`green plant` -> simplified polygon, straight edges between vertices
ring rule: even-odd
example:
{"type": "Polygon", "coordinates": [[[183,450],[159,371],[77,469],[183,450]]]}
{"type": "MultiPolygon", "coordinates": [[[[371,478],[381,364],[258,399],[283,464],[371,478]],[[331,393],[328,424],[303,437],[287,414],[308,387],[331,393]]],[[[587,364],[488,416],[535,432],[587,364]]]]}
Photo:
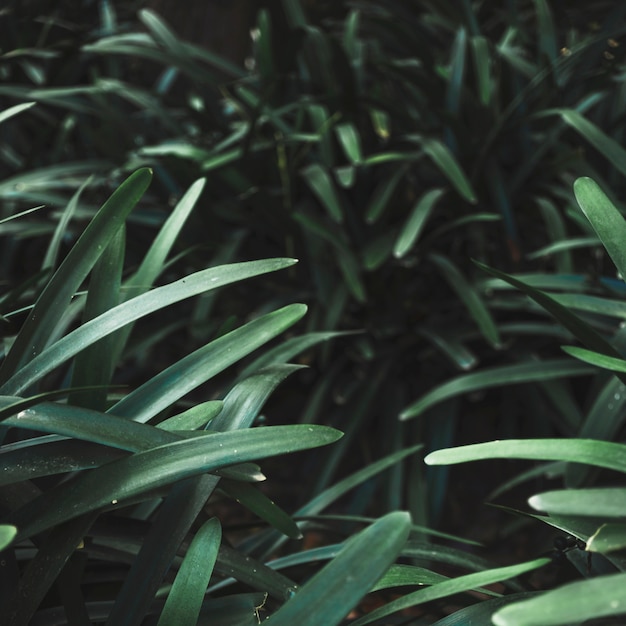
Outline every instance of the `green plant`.
{"type": "MultiPolygon", "coordinates": [[[[292,537],[300,534],[297,526],[253,485],[264,478],[253,460],[330,443],[341,434],[327,427],[280,426],[250,429],[268,394],[297,367],[278,363],[256,371],[232,387],[222,400],[201,402],[184,411],[180,402],[190,392],[298,321],[306,310],[302,305],[290,305],[260,316],[197,349],[116,399],[111,394],[114,372],[123,358],[130,328],[138,320],[190,297],[292,265],[288,258],[218,266],[186,275],[151,290],[151,285],[166,270],[172,245],[202,190],[203,180],[193,185],[174,210],[137,270],[124,278],[124,222],[151,182],[151,172],[144,168],[125,180],[96,214],[62,262],[36,284],[34,303],[23,310],[24,319],[16,336],[4,338],[7,349],[0,372],[3,471],[2,494],[4,541],[3,563],[11,573],[1,591],[8,624],[27,624],[43,602],[42,619],[53,619],[64,610],[68,620],[109,618],[114,623],[139,623],[147,613],[155,613],[154,601],[169,568],[189,537],[195,537],[181,566],[181,581],[199,558],[209,560],[202,584],[192,576],[187,583],[176,580],[162,618],[165,624],[184,614],[189,624],[212,606],[203,597],[213,568],[233,574],[243,570],[248,583],[286,599],[294,583],[271,571],[260,562],[254,569],[235,550],[218,552],[221,542],[220,524],[205,507],[218,485],[224,494],[237,493],[238,499],[292,537]],[[99,572],[100,582],[87,589],[91,572],[99,572]],[[84,296],[79,290],[89,275],[84,296]]],[[[216,610],[231,614],[260,604],[263,592],[219,601],[216,610]]],[[[34,290],[13,285],[3,299],[3,316],[12,319],[11,305],[30,299],[34,290]]]]}
{"type": "MultiPolygon", "coordinates": [[[[505,607],[499,607],[493,614],[492,621],[499,626],[553,626],[603,618],[622,620],[624,615],[623,590],[625,568],[626,528],[622,522],[624,515],[623,475],[626,470],[626,445],[611,440],[619,438],[623,428],[623,410],[612,411],[614,404],[621,404],[626,368],[619,330],[609,337],[598,333],[588,321],[560,303],[558,298],[512,277],[498,273],[499,277],[523,291],[545,309],[586,347],[564,346],[564,351],[588,364],[611,371],[613,376],[607,379],[601,369],[596,376],[599,383],[588,419],[580,425],[579,438],[563,439],[532,439],[496,441],[436,451],[425,457],[428,464],[444,464],[497,459],[527,459],[560,464],[560,473],[569,489],[549,491],[532,496],[528,504],[540,514],[526,514],[576,538],[587,553],[584,559],[578,550],[566,553],[577,565],[585,580],[570,583],[528,599],[519,599],[513,594],[505,607]],[[607,388],[611,393],[612,404],[604,411],[607,388]],[[597,467],[611,472],[598,475],[597,467]]],[[[575,194],[582,211],[611,258],[621,276],[625,275],[624,240],[626,236],[626,220],[596,183],[589,178],[580,178],[574,185],[575,194]]],[[[622,305],[623,288],[601,297],[578,295],[567,300],[570,306],[599,314],[611,315],[615,312],[614,305],[622,305]]]]}

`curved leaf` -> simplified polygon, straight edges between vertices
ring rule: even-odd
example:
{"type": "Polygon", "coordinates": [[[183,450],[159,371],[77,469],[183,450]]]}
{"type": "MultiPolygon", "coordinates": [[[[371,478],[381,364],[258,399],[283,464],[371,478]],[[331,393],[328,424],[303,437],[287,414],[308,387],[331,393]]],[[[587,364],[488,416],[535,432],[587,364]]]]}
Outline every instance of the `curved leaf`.
{"type": "Polygon", "coordinates": [[[128,215],[142,197],[149,185],[152,177],[152,171],[145,168],[137,171],[119,186],[94,217],[53,276],[43,290],[16,338],[0,369],[0,381],[6,381],[25,364],[33,361],[44,349],[55,327],[55,322],[59,319],[77,290],[113,236],[124,223],[128,215]]]}
{"type": "Polygon", "coordinates": [[[498,458],[561,461],[582,463],[626,473],[626,445],[616,443],[586,439],[529,439],[527,440],[511,440],[495,441],[439,450],[426,455],[425,462],[430,465],[453,464],[498,458]]]}
{"type": "Polygon", "coordinates": [[[13,514],[11,522],[17,526],[22,538],[35,534],[90,511],[98,510],[151,490],[171,484],[187,477],[213,471],[230,465],[329,444],[339,439],[342,433],[332,428],[321,426],[292,425],[268,427],[257,429],[217,433],[171,443],[126,457],[82,474],[74,480],[57,486],[29,503],[13,514]]]}
{"type": "Polygon", "coordinates": [[[567,584],[537,597],[507,606],[496,612],[492,617],[493,623],[497,626],[552,626],[579,624],[593,618],[622,615],[626,612],[626,604],[624,600],[624,589],[626,585],[626,573],[620,573],[567,584]]]}
{"type": "Polygon", "coordinates": [[[228,284],[293,265],[297,261],[290,259],[266,259],[268,260],[230,264],[197,272],[179,280],[136,297],[123,303],[81,326],[47,348],[27,365],[23,367],[0,388],[1,392],[6,395],[16,395],[89,345],[127,324],[173,303],[228,284]]]}
{"type": "Polygon", "coordinates": [[[485,368],[480,371],[463,375],[448,381],[436,387],[401,412],[400,419],[404,420],[419,416],[433,405],[459,395],[481,389],[488,389],[501,386],[539,381],[565,377],[589,375],[595,372],[593,368],[569,359],[554,359],[489,368],[485,368]]]}
{"type": "MultiPolygon", "coordinates": [[[[622,277],[626,279],[626,247],[624,243],[626,239],[626,222],[622,215],[609,199],[596,182],[589,178],[584,177],[576,180],[574,184],[574,194],[579,205],[599,237],[622,277]]],[[[626,151],[621,150],[622,154],[621,158],[626,160],[626,151]]],[[[617,163],[613,163],[617,167],[617,163]]]]}
{"type": "Polygon", "coordinates": [[[334,626],[341,623],[349,612],[370,589],[397,557],[408,537],[410,525],[410,516],[403,512],[395,512],[385,516],[351,539],[333,560],[309,580],[300,590],[266,621],[274,626],[292,626],[297,623],[301,626],[334,626]]]}

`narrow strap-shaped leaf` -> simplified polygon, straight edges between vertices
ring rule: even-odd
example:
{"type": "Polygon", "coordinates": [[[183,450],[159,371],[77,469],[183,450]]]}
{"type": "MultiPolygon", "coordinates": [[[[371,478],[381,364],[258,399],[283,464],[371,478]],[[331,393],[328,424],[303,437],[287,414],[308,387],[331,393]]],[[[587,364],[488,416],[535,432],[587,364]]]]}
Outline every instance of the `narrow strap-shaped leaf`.
{"type": "Polygon", "coordinates": [[[286,259],[269,259],[261,261],[256,261],[225,265],[200,271],[123,303],[81,326],[53,344],[15,374],[0,389],[4,395],[16,395],[37,381],[89,345],[129,323],[160,309],[182,300],[216,288],[293,265],[296,260],[286,259]]]}
{"type": "Polygon", "coordinates": [[[318,199],[331,218],[338,223],[343,222],[343,212],[340,199],[335,186],[331,177],[325,168],[320,163],[313,163],[302,170],[301,174],[313,193],[318,199]]]}
{"type": "Polygon", "coordinates": [[[109,410],[113,414],[127,417],[136,421],[146,422],[162,410],[170,406],[184,395],[254,350],[278,335],[302,318],[306,311],[306,305],[294,304],[272,312],[224,335],[188,355],[158,374],[126,396],[109,410]]]}
{"type": "Polygon", "coordinates": [[[302,367],[291,364],[277,364],[262,369],[245,378],[231,389],[223,401],[223,409],[211,424],[211,430],[224,431],[251,427],[263,406],[276,387],[288,376],[302,367]]]}
{"type": "Polygon", "coordinates": [[[607,135],[597,126],[591,122],[577,111],[573,109],[561,109],[556,111],[569,126],[575,130],[583,137],[606,158],[611,165],[624,175],[626,175],[626,150],[616,141],[607,135]]]}
{"type": "Polygon", "coordinates": [[[221,527],[219,522],[215,517],[206,522],[195,534],[177,574],[158,622],[158,626],[193,626],[197,623],[207,587],[216,561],[221,540],[221,527]]]}
{"type": "Polygon", "coordinates": [[[0,112],[0,123],[1,123],[13,116],[14,116],[30,108],[36,104],[35,102],[26,102],[11,107],[0,112]]]}
{"type": "Polygon", "coordinates": [[[626,360],[619,358],[607,356],[603,354],[575,346],[562,346],[562,350],[571,356],[584,362],[605,369],[618,373],[626,373],[626,360]]]}
{"type": "Polygon", "coordinates": [[[28,563],[20,579],[18,592],[14,595],[12,605],[3,608],[3,615],[6,619],[7,624],[14,626],[28,626],[33,616],[43,599],[57,579],[69,557],[78,547],[97,516],[92,513],[77,518],[65,524],[56,527],[47,536],[45,542],[41,543],[35,556],[28,563]]]}
{"type": "Polygon", "coordinates": [[[141,624],[182,542],[219,481],[218,477],[205,475],[192,478],[174,486],[162,504],[116,598],[114,606],[108,617],[107,624],[111,626],[133,626],[141,624]]]}
{"type": "Polygon", "coordinates": [[[30,536],[84,513],[111,506],[142,493],[171,484],[185,478],[239,463],[329,444],[340,438],[341,433],[334,429],[322,426],[292,425],[212,434],[179,441],[132,455],[82,474],[74,480],[51,489],[13,514],[11,522],[17,526],[22,537],[30,536]]]}
{"type": "MultiPolygon", "coordinates": [[[[148,291],[153,285],[155,280],[160,274],[177,237],[195,205],[205,186],[205,179],[199,179],[193,183],[174,208],[157,235],[136,272],[125,282],[122,297],[126,301],[148,291]]],[[[132,331],[133,324],[128,324],[115,336],[113,353],[114,363],[119,358],[132,331]]]]}
{"type": "Polygon", "coordinates": [[[545,492],[531,497],[528,502],[535,510],[564,515],[626,518],[626,488],[592,488],[588,489],[570,489],[545,492]]]}
{"type": "MultiPolygon", "coordinates": [[[[588,348],[609,356],[620,358],[619,354],[613,346],[584,321],[545,293],[514,277],[477,262],[475,262],[477,266],[492,275],[521,290],[551,314],[588,348]]],[[[622,380],[626,382],[626,375],[622,380]]]]}
{"type": "Polygon", "coordinates": [[[545,626],[565,626],[582,623],[594,618],[623,615],[624,591],[626,584],[626,573],[618,573],[567,584],[533,598],[509,605],[496,612],[491,619],[496,626],[534,626],[538,624],[545,626]]]}
{"type": "MultiPolygon", "coordinates": [[[[600,239],[623,279],[626,279],[626,247],[624,243],[626,239],[626,221],[622,215],[609,199],[596,182],[589,178],[584,177],[576,180],[574,184],[574,194],[579,205],[600,239]]],[[[626,159],[626,150],[623,155],[626,159]]]]}
{"type": "Polygon", "coordinates": [[[400,419],[407,419],[417,417],[436,404],[452,397],[480,389],[488,389],[501,386],[546,380],[547,379],[575,376],[590,375],[594,373],[594,368],[570,359],[549,359],[551,360],[535,361],[484,369],[449,380],[431,390],[401,412],[400,419]]]}
{"type": "Polygon", "coordinates": [[[395,242],[393,253],[396,258],[402,258],[413,246],[417,240],[436,204],[445,193],[445,189],[437,188],[426,192],[416,203],[395,242]]]}
{"type": "MultiPolygon", "coordinates": [[[[378,620],[398,611],[438,599],[447,597],[515,577],[544,566],[551,561],[546,558],[541,558],[526,563],[469,574],[435,584],[427,588],[408,594],[381,607],[372,611],[365,616],[353,622],[351,626],[363,626],[378,620]]],[[[533,624],[541,623],[543,626],[544,622],[540,621],[533,624]]]]}
{"type": "Polygon", "coordinates": [[[443,143],[435,139],[422,139],[420,142],[424,151],[432,160],[441,172],[452,184],[461,197],[473,204],[477,202],[476,196],[471,184],[452,153],[443,143]]]}
{"type": "Polygon", "coordinates": [[[481,331],[483,335],[492,346],[497,347],[501,344],[497,327],[490,313],[478,292],[465,278],[454,264],[450,260],[443,256],[438,254],[432,254],[428,257],[439,269],[450,286],[456,293],[464,304],[481,331]]]}
{"type": "Polygon", "coordinates": [[[334,559],[309,580],[300,590],[266,621],[273,626],[292,626],[297,623],[301,626],[334,626],[343,622],[348,613],[371,588],[394,561],[402,549],[408,537],[410,526],[410,516],[403,512],[395,512],[385,516],[351,539],[334,559]]]}
{"type": "Polygon", "coordinates": [[[260,518],[264,520],[277,530],[292,539],[302,539],[302,534],[298,526],[288,514],[286,513],[256,487],[247,483],[223,479],[220,484],[220,489],[260,518]]]}
{"type": "Polygon", "coordinates": [[[146,191],[152,176],[151,170],[144,168],[134,173],[123,183],[116,190],[94,217],[45,288],[39,297],[0,368],[0,381],[5,382],[26,363],[31,362],[44,348],[54,328],[54,321],[58,320],[82,282],[93,266],[110,240],[122,225],[131,211],[146,191]]]}
{"type": "Polygon", "coordinates": [[[512,458],[548,461],[562,461],[582,463],[626,473],[626,445],[616,443],[586,439],[530,439],[526,440],[511,440],[495,441],[439,450],[426,455],[425,462],[430,465],[453,464],[490,459],[501,458],[514,459],[512,458]]]}
{"type": "MultiPolygon", "coordinates": [[[[114,345],[116,335],[110,335],[89,346],[75,357],[71,387],[101,386],[100,390],[87,392],[76,392],[71,395],[69,401],[71,405],[100,410],[106,409],[107,389],[116,364],[113,360],[115,356],[114,345]]],[[[124,260],[125,240],[125,228],[123,225],[113,237],[96,263],[91,274],[84,312],[84,322],[92,319],[118,305],[124,260]]]]}

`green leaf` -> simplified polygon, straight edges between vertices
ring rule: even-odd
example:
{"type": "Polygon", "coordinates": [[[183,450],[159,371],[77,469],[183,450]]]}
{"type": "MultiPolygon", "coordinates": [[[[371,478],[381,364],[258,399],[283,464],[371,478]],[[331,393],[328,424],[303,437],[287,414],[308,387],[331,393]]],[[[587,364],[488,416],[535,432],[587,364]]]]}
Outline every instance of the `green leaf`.
{"type": "Polygon", "coordinates": [[[453,397],[480,389],[487,389],[514,384],[542,381],[549,379],[589,375],[595,373],[593,368],[569,359],[545,359],[545,360],[488,368],[484,368],[479,371],[457,377],[434,388],[401,412],[400,419],[404,420],[418,416],[434,405],[453,397]]]}
{"type": "Polygon", "coordinates": [[[620,357],[612,345],[583,320],[574,314],[551,297],[526,283],[511,276],[477,262],[474,263],[488,273],[512,285],[525,293],[551,314],[568,330],[590,349],[614,357],[620,357]]]}
{"type": "Polygon", "coordinates": [[[444,465],[499,458],[577,462],[621,472],[626,472],[626,446],[611,442],[582,439],[530,439],[526,440],[513,440],[495,441],[440,450],[433,452],[426,456],[425,461],[428,465],[444,465]]]}
{"type": "Polygon", "coordinates": [[[196,533],[189,547],[177,574],[158,622],[158,626],[191,626],[197,623],[207,587],[212,574],[221,541],[221,527],[219,521],[214,518],[204,523],[196,533]]]}
{"type": "Polygon", "coordinates": [[[411,211],[408,218],[395,242],[393,253],[396,258],[402,258],[413,247],[438,201],[445,193],[444,189],[438,188],[426,192],[417,202],[411,211]]]}
{"type": "MultiPolygon", "coordinates": [[[[578,203],[597,234],[622,277],[626,278],[626,247],[624,243],[626,239],[626,222],[621,214],[593,179],[584,177],[576,180],[574,184],[574,193],[578,203]]],[[[623,173],[626,173],[626,165],[623,160],[624,168],[623,173]]],[[[626,150],[621,158],[626,159],[626,150]]]]}
{"type": "Polygon", "coordinates": [[[476,196],[471,184],[452,153],[441,141],[434,139],[422,139],[420,142],[424,151],[432,160],[442,173],[452,184],[461,197],[474,205],[477,201],[476,196]]]}
{"type": "Polygon", "coordinates": [[[356,127],[350,123],[342,123],[335,126],[335,130],[338,139],[348,159],[352,164],[357,165],[361,164],[363,160],[360,137],[356,127]]]}
{"type": "Polygon", "coordinates": [[[532,496],[528,502],[535,510],[544,511],[549,514],[602,517],[616,517],[621,518],[626,517],[626,488],[589,488],[587,489],[572,489],[551,491],[532,496]]]}
{"type": "Polygon", "coordinates": [[[626,150],[616,141],[608,136],[597,126],[588,120],[576,110],[570,109],[562,109],[558,111],[563,120],[582,136],[607,159],[612,166],[625,176],[626,174],[626,150]]]}
{"type": "Polygon", "coordinates": [[[95,263],[110,240],[124,223],[126,218],[145,192],[150,182],[152,175],[151,170],[144,168],[134,173],[123,183],[117,189],[97,213],[40,295],[5,359],[0,370],[0,381],[5,382],[25,364],[30,362],[43,351],[59,319],[82,282],[95,263]]]}
{"type": "Polygon", "coordinates": [[[335,558],[308,581],[300,590],[266,621],[275,626],[292,626],[297,623],[301,626],[333,626],[342,623],[348,613],[371,588],[400,553],[409,534],[410,516],[402,511],[388,514],[360,533],[349,540],[339,554],[335,558]]]}
{"type": "Polygon", "coordinates": [[[53,236],[50,241],[46,254],[42,263],[42,269],[52,268],[56,267],[58,254],[70,220],[75,213],[81,196],[83,192],[91,183],[93,178],[89,176],[76,191],[71,198],[61,216],[58,223],[53,236]]]}
{"type": "Polygon", "coordinates": [[[189,477],[244,462],[329,444],[339,439],[342,433],[332,428],[315,425],[292,425],[212,434],[178,441],[128,456],[80,475],[74,480],[55,487],[26,505],[13,514],[11,522],[16,525],[22,538],[36,534],[85,513],[120,504],[125,500],[189,477]]]}
{"type": "Polygon", "coordinates": [[[261,261],[256,261],[225,265],[197,272],[179,280],[136,297],[84,324],[50,346],[17,373],[0,388],[0,392],[6,395],[16,395],[89,345],[113,332],[125,325],[173,303],[228,284],[293,265],[297,261],[290,259],[268,259],[261,261]]]}
{"type": "Polygon", "coordinates": [[[0,524],[0,551],[8,548],[17,534],[17,528],[14,526],[6,524],[0,524]]]}
{"type": "Polygon", "coordinates": [[[301,173],[311,190],[327,211],[329,215],[335,222],[340,223],[343,221],[343,213],[340,200],[333,182],[332,178],[324,167],[318,163],[314,163],[301,170],[301,173]]]}
{"type": "Polygon", "coordinates": [[[373,193],[370,201],[365,211],[365,221],[371,224],[375,223],[381,216],[387,207],[400,181],[406,172],[406,165],[397,169],[394,173],[379,183],[373,193]]]}
{"type": "Polygon", "coordinates": [[[533,598],[507,606],[496,612],[492,617],[493,623],[497,626],[552,626],[579,624],[593,618],[623,615],[626,611],[624,600],[624,589],[626,585],[626,573],[618,573],[563,585],[556,589],[533,598]]]}
{"type": "Polygon", "coordinates": [[[0,123],[4,122],[11,117],[17,115],[23,111],[27,110],[36,104],[35,102],[29,102],[25,103],[22,103],[11,107],[0,112],[0,123]]]}
{"type": "Polygon", "coordinates": [[[267,314],[242,326],[198,349],[164,370],[133,391],[108,410],[110,413],[142,422],[148,421],[162,410],[172,405],[184,395],[251,352],[266,343],[301,319],[306,312],[306,305],[293,304],[267,314]]]}
{"type": "MultiPolygon", "coordinates": [[[[114,347],[115,335],[109,335],[88,347],[75,357],[71,387],[102,386],[100,390],[88,392],[75,392],[70,396],[69,404],[100,410],[106,409],[107,391],[116,364],[114,347]]],[[[88,293],[83,314],[83,321],[88,321],[118,305],[124,261],[125,240],[125,228],[122,226],[113,237],[94,266],[91,274],[88,293]]]]}
{"type": "Polygon", "coordinates": [[[586,551],[604,554],[626,549],[626,524],[622,523],[605,523],[589,538],[587,542],[586,551]]]}
{"type": "Polygon", "coordinates": [[[496,348],[500,346],[500,339],[497,327],[490,313],[478,292],[465,278],[458,269],[450,260],[443,256],[438,254],[430,254],[429,258],[439,269],[450,286],[456,293],[464,304],[485,338],[492,346],[496,348]]]}
{"type": "Polygon", "coordinates": [[[301,539],[303,536],[298,526],[288,514],[286,513],[256,487],[246,483],[222,479],[220,487],[226,494],[247,508],[256,515],[267,522],[274,528],[286,536],[292,539],[301,539]]]}
{"type": "Polygon", "coordinates": [[[490,105],[495,84],[490,75],[491,60],[489,52],[489,43],[487,38],[482,36],[475,36],[470,39],[471,48],[473,54],[474,68],[478,91],[481,103],[486,106],[490,105]]]}
{"type": "Polygon", "coordinates": [[[114,604],[107,617],[107,626],[131,626],[140,623],[149,611],[159,587],[169,569],[192,525],[198,517],[218,482],[219,477],[208,475],[198,475],[175,484],[160,504],[158,510],[141,541],[140,549],[133,559],[131,567],[125,577],[121,588],[117,591],[114,604]]]}
{"type": "Polygon", "coordinates": [[[429,587],[406,595],[396,600],[392,600],[385,605],[372,611],[365,616],[353,622],[351,626],[363,626],[387,616],[398,611],[428,602],[478,588],[515,577],[542,567],[551,562],[546,558],[542,558],[517,565],[492,569],[482,572],[469,574],[435,584],[429,587]]]}
{"type": "Polygon", "coordinates": [[[573,357],[592,365],[615,372],[621,372],[626,373],[626,360],[607,356],[603,354],[575,346],[561,346],[563,351],[573,357]]]}
{"type": "Polygon", "coordinates": [[[157,427],[168,431],[185,430],[195,430],[203,428],[213,420],[222,410],[224,402],[215,400],[216,401],[206,401],[194,406],[187,410],[171,417],[159,423],[157,427]]]}
{"type": "Polygon", "coordinates": [[[402,586],[414,586],[431,585],[439,583],[449,579],[449,577],[442,575],[422,567],[410,565],[392,565],[372,589],[373,591],[402,586]]]}

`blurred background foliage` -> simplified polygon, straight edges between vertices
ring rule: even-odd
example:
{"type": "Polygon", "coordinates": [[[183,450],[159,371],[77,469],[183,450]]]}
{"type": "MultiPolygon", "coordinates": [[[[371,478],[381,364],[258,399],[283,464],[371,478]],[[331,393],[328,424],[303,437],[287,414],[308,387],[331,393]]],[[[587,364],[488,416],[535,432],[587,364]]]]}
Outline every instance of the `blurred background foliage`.
{"type": "MultiPolygon", "coordinates": [[[[132,385],[187,352],[263,312],[295,300],[308,304],[309,312],[299,328],[313,344],[331,337],[321,333],[346,332],[314,350],[294,352],[307,367],[271,399],[271,422],[325,423],[345,432],[343,439],[296,468],[275,467],[285,482],[295,509],[343,476],[411,445],[424,444],[424,451],[498,438],[587,437],[616,440],[623,430],[623,382],[561,352],[573,333],[500,276],[492,277],[473,260],[506,272],[550,293],[622,351],[624,311],[593,298],[622,298],[624,290],[596,235],[575,202],[571,186],[580,175],[594,178],[621,209],[626,161],[623,145],[626,102],[626,4],[537,0],[434,2],[423,0],[318,2],[192,2],[184,9],[169,0],[147,2],[8,0],[0,14],[0,110],[27,101],[37,105],[0,127],[0,208],[3,218],[36,205],[46,205],[2,239],[0,280],[7,285],[28,281],[28,288],[5,293],[2,314],[23,307],[46,282],[37,260],[62,213],[66,220],[61,248],[68,248],[105,195],[138,166],[153,167],[154,181],[147,196],[129,218],[127,264],[137,266],[174,205],[195,179],[208,177],[201,199],[176,241],[175,255],[160,281],[228,261],[297,256],[299,264],[215,299],[207,296],[165,312],[134,338],[113,382],[132,385]],[[78,198],[71,215],[64,211],[72,197],[78,198]]],[[[342,509],[357,517],[408,508],[414,522],[491,540],[499,532],[474,513],[483,499],[518,469],[502,463],[502,473],[451,474],[447,467],[426,467],[415,453],[387,470],[380,481],[365,481],[342,509]]],[[[595,478],[578,467],[552,464],[512,480],[508,488],[529,479],[536,488],[563,478],[578,487],[595,478]]],[[[244,375],[251,361],[224,377],[224,386],[244,375]]],[[[268,554],[271,537],[258,540],[257,553],[268,554]]]]}

